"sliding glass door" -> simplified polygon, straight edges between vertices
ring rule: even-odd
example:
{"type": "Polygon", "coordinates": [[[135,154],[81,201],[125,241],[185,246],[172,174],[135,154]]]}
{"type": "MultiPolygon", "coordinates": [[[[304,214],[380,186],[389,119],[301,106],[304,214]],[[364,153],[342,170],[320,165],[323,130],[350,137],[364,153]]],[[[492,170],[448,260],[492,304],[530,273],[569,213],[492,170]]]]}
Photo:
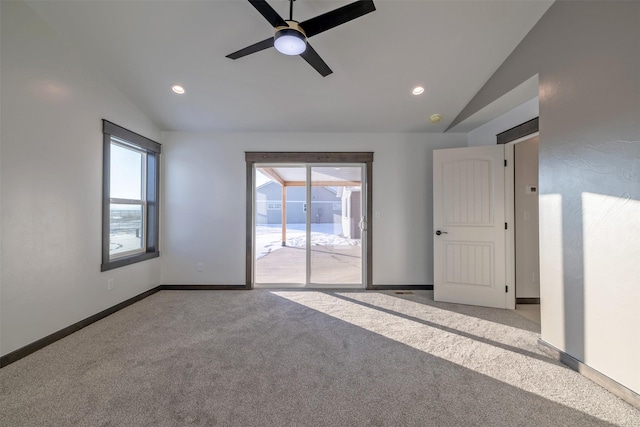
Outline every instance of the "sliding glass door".
{"type": "Polygon", "coordinates": [[[254,218],[254,270],[255,284],[280,284],[285,285],[305,284],[307,277],[307,240],[306,223],[307,219],[306,208],[307,193],[306,182],[306,166],[265,166],[256,168],[255,173],[254,218]]]}
{"type": "Polygon", "coordinates": [[[361,164],[337,164],[307,164],[292,165],[266,164],[257,164],[254,169],[253,220],[253,283],[256,287],[364,287],[363,258],[366,235],[363,231],[366,226],[363,190],[365,183],[365,166],[361,164]]]}
{"type": "Polygon", "coordinates": [[[361,192],[362,186],[362,166],[324,165],[310,168],[310,203],[311,209],[308,224],[311,232],[309,238],[310,274],[309,283],[323,285],[362,285],[362,242],[363,212],[361,192]]]}

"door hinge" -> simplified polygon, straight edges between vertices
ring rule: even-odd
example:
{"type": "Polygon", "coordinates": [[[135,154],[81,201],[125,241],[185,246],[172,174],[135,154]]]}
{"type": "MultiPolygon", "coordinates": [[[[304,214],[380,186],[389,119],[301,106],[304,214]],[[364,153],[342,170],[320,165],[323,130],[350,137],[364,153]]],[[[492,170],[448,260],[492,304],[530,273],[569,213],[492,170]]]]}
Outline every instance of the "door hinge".
{"type": "Polygon", "coordinates": [[[508,225],[505,221],[505,230],[509,229],[508,228],[508,225]]]}
{"type": "Polygon", "coordinates": [[[505,286],[505,293],[508,293],[508,286],[505,286]]]}
{"type": "Polygon", "coordinates": [[[507,161],[508,160],[504,159],[504,166],[507,167],[507,161]]]}

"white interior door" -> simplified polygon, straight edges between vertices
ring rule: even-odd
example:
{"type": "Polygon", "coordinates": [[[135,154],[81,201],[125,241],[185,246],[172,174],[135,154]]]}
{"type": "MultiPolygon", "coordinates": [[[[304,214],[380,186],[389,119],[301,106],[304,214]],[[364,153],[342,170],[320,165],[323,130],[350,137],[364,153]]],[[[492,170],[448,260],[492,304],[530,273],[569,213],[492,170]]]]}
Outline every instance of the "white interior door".
{"type": "Polygon", "coordinates": [[[485,146],[440,150],[434,150],[433,156],[434,168],[434,299],[441,301],[501,308],[507,308],[507,297],[512,294],[506,286],[505,222],[504,193],[505,185],[504,146],[500,145],[485,146]]]}

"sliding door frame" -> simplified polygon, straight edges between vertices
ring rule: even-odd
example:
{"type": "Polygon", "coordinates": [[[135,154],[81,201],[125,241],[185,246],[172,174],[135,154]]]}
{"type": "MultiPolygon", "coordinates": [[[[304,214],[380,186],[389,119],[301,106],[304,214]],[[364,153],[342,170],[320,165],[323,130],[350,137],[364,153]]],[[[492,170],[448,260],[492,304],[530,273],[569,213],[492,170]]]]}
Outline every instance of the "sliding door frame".
{"type": "Polygon", "coordinates": [[[254,166],[261,164],[285,164],[289,163],[294,164],[308,163],[317,164],[329,163],[334,164],[348,163],[353,164],[361,164],[365,166],[366,181],[364,189],[367,227],[366,228],[365,273],[366,289],[372,289],[372,243],[373,239],[372,226],[372,196],[373,192],[372,179],[373,152],[245,152],[246,170],[246,254],[245,258],[246,268],[245,288],[253,289],[253,245],[253,232],[254,220],[253,216],[255,200],[254,192],[255,184],[254,166]]]}

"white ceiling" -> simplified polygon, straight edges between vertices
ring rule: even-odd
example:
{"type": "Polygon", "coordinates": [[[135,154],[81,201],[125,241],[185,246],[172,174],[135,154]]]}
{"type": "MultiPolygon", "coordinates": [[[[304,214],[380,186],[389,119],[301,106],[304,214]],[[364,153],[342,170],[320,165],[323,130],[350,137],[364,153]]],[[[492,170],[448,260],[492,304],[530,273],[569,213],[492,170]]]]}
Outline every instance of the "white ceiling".
{"type": "MultiPolygon", "coordinates": [[[[323,78],[301,58],[284,56],[272,48],[234,61],[224,56],[272,35],[272,27],[246,0],[170,1],[70,1],[48,0],[27,3],[74,48],[95,63],[105,75],[163,130],[186,131],[395,132],[443,132],[550,6],[553,1],[487,1],[375,0],[376,11],[309,39],[310,43],[335,73],[323,78]],[[182,83],[187,93],[179,97],[169,90],[172,83],[182,83]],[[419,84],[427,88],[419,98],[410,94],[411,89],[419,84]],[[432,125],[427,118],[434,113],[443,114],[443,121],[432,125]]],[[[297,0],[294,4],[294,19],[302,21],[346,4],[351,1],[297,0]]],[[[270,5],[284,18],[288,18],[288,0],[269,0],[270,5]]]]}

